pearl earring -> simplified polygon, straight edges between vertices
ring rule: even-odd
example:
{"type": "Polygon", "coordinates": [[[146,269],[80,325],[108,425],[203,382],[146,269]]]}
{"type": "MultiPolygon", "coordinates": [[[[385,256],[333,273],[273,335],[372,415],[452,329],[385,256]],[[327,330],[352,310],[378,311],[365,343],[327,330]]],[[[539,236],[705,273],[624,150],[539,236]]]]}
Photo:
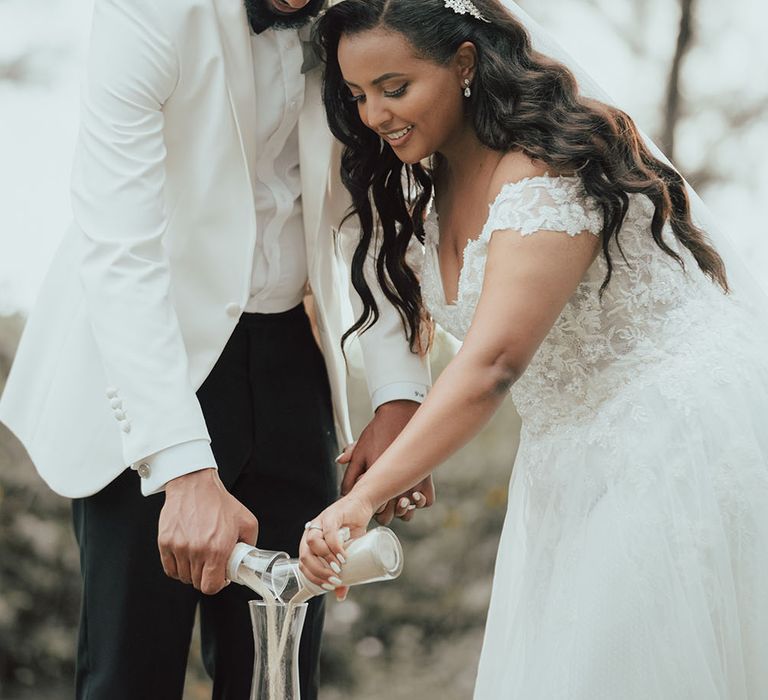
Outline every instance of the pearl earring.
{"type": "Polygon", "coordinates": [[[470,81],[467,77],[464,81],[464,85],[465,85],[463,92],[464,96],[467,98],[471,97],[472,93],[472,91],[470,87],[470,81]]]}

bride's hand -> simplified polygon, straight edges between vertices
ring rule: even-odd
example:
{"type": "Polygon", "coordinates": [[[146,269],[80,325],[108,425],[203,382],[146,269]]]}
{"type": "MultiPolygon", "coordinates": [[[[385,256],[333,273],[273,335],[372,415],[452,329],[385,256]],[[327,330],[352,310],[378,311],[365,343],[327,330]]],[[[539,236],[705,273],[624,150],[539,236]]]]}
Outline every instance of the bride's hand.
{"type": "Polygon", "coordinates": [[[342,571],[346,558],[341,534],[342,528],[349,528],[349,539],[356,539],[365,534],[368,525],[373,515],[374,507],[367,501],[357,496],[354,491],[330,506],[319,515],[307,524],[300,546],[299,555],[301,571],[309,580],[327,590],[334,590],[342,584],[338,576],[342,571]]]}

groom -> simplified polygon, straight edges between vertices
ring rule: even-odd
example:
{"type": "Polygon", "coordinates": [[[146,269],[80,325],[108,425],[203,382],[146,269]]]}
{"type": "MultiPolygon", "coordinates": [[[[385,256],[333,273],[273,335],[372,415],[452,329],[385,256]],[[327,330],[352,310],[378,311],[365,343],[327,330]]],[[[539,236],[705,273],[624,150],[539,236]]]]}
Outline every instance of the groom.
{"type": "MultiPolygon", "coordinates": [[[[321,8],[319,0],[213,0],[96,0],[72,190],[74,221],[56,255],[27,326],[0,405],[0,417],[22,441],[43,478],[58,492],[73,499],[73,518],[81,555],[83,594],[77,673],[77,697],[93,700],[171,700],[181,697],[193,620],[199,604],[205,665],[214,680],[214,698],[245,700],[249,694],[253,655],[246,589],[225,583],[226,556],[238,540],[296,553],[303,523],[335,499],[337,437],[349,444],[345,370],[338,339],[350,324],[344,272],[333,253],[333,231],[348,204],[336,175],[335,149],[322,113],[319,70],[300,40],[299,29],[321,8]],[[315,342],[303,302],[310,289],[321,353],[315,342]]],[[[375,459],[411,417],[430,381],[424,361],[407,348],[398,313],[380,297],[381,320],[360,340],[376,414],[351,454],[355,470],[375,459]]],[[[302,698],[315,698],[323,603],[314,600],[300,647],[302,698]]]]}

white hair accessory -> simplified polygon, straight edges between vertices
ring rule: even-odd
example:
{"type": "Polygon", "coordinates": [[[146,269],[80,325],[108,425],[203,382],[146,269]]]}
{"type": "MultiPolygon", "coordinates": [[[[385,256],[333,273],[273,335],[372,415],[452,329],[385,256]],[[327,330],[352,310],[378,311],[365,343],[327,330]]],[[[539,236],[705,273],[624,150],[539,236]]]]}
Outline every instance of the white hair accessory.
{"type": "Polygon", "coordinates": [[[445,7],[450,9],[459,15],[469,14],[473,17],[483,22],[490,23],[490,21],[485,18],[471,0],[445,0],[445,7]]]}

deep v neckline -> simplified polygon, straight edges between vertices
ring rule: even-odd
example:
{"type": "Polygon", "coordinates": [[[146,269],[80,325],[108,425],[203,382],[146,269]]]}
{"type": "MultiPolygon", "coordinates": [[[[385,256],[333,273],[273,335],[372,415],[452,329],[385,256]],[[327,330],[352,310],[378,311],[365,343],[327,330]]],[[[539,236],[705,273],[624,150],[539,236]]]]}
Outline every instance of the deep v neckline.
{"type": "Polygon", "coordinates": [[[578,178],[571,175],[551,175],[545,172],[544,174],[525,177],[519,180],[505,183],[500,189],[494,200],[488,206],[488,212],[484,223],[476,237],[469,237],[462,251],[459,271],[456,282],[456,297],[452,302],[448,299],[440,265],[439,250],[440,229],[439,222],[439,215],[433,202],[425,220],[430,230],[427,240],[432,246],[431,258],[433,267],[432,274],[436,275],[437,285],[441,299],[441,305],[446,308],[458,308],[462,297],[462,284],[466,268],[467,254],[473,246],[484,240],[484,235],[494,209],[498,203],[509,191],[540,180],[549,181],[571,181],[578,178]]]}
{"type": "MultiPolygon", "coordinates": [[[[439,236],[440,232],[438,212],[433,207],[428,214],[426,222],[430,230],[427,241],[432,247],[430,258],[433,267],[432,273],[435,277],[440,295],[441,306],[448,308],[457,308],[462,298],[462,284],[466,267],[467,253],[470,248],[481,241],[485,223],[477,237],[469,237],[462,251],[460,264],[456,282],[456,293],[454,301],[449,301],[440,265],[439,250],[439,236]]],[[[486,225],[488,220],[486,217],[486,225]]]]}

